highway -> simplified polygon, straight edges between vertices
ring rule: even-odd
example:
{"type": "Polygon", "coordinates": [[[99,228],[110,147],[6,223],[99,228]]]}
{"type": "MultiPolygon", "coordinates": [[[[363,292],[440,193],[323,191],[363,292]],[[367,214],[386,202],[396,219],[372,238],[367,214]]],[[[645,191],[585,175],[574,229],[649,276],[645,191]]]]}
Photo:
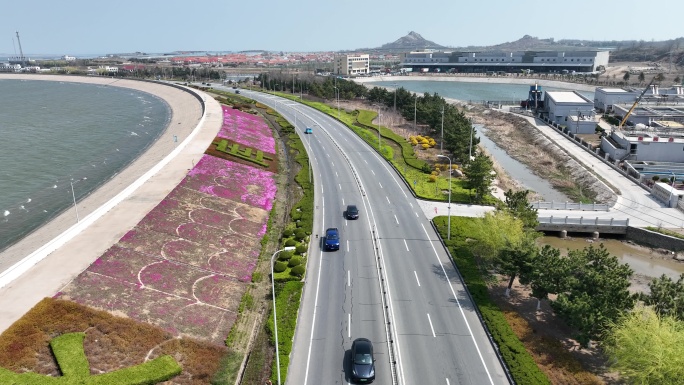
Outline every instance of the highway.
{"type": "Polygon", "coordinates": [[[313,238],[319,241],[328,226],[340,229],[341,246],[339,251],[324,252],[317,241],[310,245],[305,286],[286,383],[294,385],[350,383],[349,352],[354,338],[365,337],[372,341],[376,350],[376,384],[505,384],[509,382],[458,275],[420,206],[400,177],[378,154],[350,130],[333,118],[301,104],[273,96],[242,89],[241,93],[273,108],[295,125],[309,151],[315,182],[315,212],[313,238]],[[349,222],[343,215],[347,204],[356,204],[360,210],[360,218],[349,222]],[[314,130],[309,136],[303,133],[307,126],[314,130]]]}

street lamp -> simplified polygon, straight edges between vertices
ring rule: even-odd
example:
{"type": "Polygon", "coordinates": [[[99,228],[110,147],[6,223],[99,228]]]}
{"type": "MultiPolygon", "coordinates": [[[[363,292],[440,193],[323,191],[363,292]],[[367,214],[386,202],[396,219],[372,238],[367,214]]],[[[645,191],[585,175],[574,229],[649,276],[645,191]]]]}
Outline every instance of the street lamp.
{"type": "Polygon", "coordinates": [[[277,326],[276,311],[275,289],[274,280],[274,273],[273,268],[274,264],[274,260],[277,254],[283,251],[290,251],[296,248],[293,246],[289,246],[275,252],[271,259],[271,275],[273,308],[274,324],[275,342],[276,354],[277,376],[277,381],[278,385],[282,384],[281,383],[280,370],[279,359],[278,336],[277,326]]]}
{"type": "Polygon", "coordinates": [[[87,177],[84,177],[80,179],[75,181],[75,182],[72,179],[70,182],[72,193],[73,203],[76,215],[77,221],[77,223],[81,221],[80,220],[77,207],[75,196],[74,188],[74,184],[84,180],[87,180],[87,177]]]}
{"type": "Polygon", "coordinates": [[[394,112],[396,115],[396,104],[397,88],[398,84],[397,83],[393,83],[394,89],[394,112]]]}
{"type": "Polygon", "coordinates": [[[449,186],[448,207],[448,230],[447,239],[450,240],[450,230],[451,226],[450,213],[451,204],[452,176],[452,162],[451,158],[448,157],[440,154],[441,155],[437,155],[437,157],[445,158],[449,160],[449,186]]]}
{"type": "Polygon", "coordinates": [[[441,135],[440,148],[440,152],[443,152],[443,140],[444,130],[443,132],[444,126],[444,106],[442,106],[441,113],[441,135]]]}
{"type": "Polygon", "coordinates": [[[338,87],[335,86],[334,88],[336,93],[337,105],[338,116],[338,120],[340,120],[340,116],[339,101],[339,91],[338,87]]]}
{"type": "Polygon", "coordinates": [[[417,119],[417,94],[414,94],[414,134],[416,133],[417,119]]]}

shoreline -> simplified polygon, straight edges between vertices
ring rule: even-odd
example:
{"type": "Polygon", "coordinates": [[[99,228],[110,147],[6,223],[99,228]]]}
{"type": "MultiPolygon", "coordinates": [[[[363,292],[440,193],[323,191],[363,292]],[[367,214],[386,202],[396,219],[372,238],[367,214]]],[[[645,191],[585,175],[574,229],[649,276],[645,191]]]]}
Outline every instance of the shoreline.
{"type": "Polygon", "coordinates": [[[0,332],[7,328],[44,297],[54,295],[119,239],[176,186],[202,155],[222,125],[222,113],[219,103],[201,91],[192,90],[204,100],[206,111],[202,116],[202,102],[192,93],[166,84],[125,79],[60,75],[30,75],[0,74],[0,79],[73,82],[133,89],[151,94],[165,101],[171,111],[171,118],[163,133],[147,150],[124,169],[93,191],[90,195],[77,204],[82,220],[75,224],[72,211],[67,210],[0,253],[0,332]],[[14,278],[9,269],[21,270],[16,267],[22,263],[28,265],[20,269],[28,270],[14,278]]]}

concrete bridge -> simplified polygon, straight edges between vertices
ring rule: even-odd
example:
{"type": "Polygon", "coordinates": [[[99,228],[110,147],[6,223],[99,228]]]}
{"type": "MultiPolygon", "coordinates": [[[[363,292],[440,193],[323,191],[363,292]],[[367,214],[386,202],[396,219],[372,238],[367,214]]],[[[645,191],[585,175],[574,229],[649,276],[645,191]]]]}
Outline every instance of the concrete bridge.
{"type": "Polygon", "coordinates": [[[571,232],[586,233],[592,233],[597,238],[600,233],[619,234],[626,234],[629,226],[629,219],[618,219],[610,218],[588,217],[549,216],[551,217],[538,217],[539,225],[535,230],[542,231],[556,231],[561,232],[561,235],[571,232]]]}

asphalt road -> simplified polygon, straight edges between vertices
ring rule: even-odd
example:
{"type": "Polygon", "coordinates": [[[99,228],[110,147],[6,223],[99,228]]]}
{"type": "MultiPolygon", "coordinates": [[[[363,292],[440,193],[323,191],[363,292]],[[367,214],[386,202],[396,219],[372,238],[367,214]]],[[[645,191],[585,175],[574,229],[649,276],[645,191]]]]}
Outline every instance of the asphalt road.
{"type": "Polygon", "coordinates": [[[320,239],[326,228],[336,227],[340,229],[341,247],[339,251],[323,252],[318,242],[310,246],[306,280],[287,380],[288,384],[342,384],[350,382],[349,351],[353,339],[361,337],[369,338],[375,346],[376,384],[508,384],[503,369],[454,268],[422,209],[400,177],[381,157],[350,130],[331,117],[298,103],[242,89],[243,94],[273,107],[295,126],[310,150],[315,181],[315,209],[314,232],[320,239]],[[347,204],[357,204],[361,213],[359,220],[349,221],[342,215],[347,204]],[[313,134],[303,134],[307,126],[313,128],[313,134]]]}

